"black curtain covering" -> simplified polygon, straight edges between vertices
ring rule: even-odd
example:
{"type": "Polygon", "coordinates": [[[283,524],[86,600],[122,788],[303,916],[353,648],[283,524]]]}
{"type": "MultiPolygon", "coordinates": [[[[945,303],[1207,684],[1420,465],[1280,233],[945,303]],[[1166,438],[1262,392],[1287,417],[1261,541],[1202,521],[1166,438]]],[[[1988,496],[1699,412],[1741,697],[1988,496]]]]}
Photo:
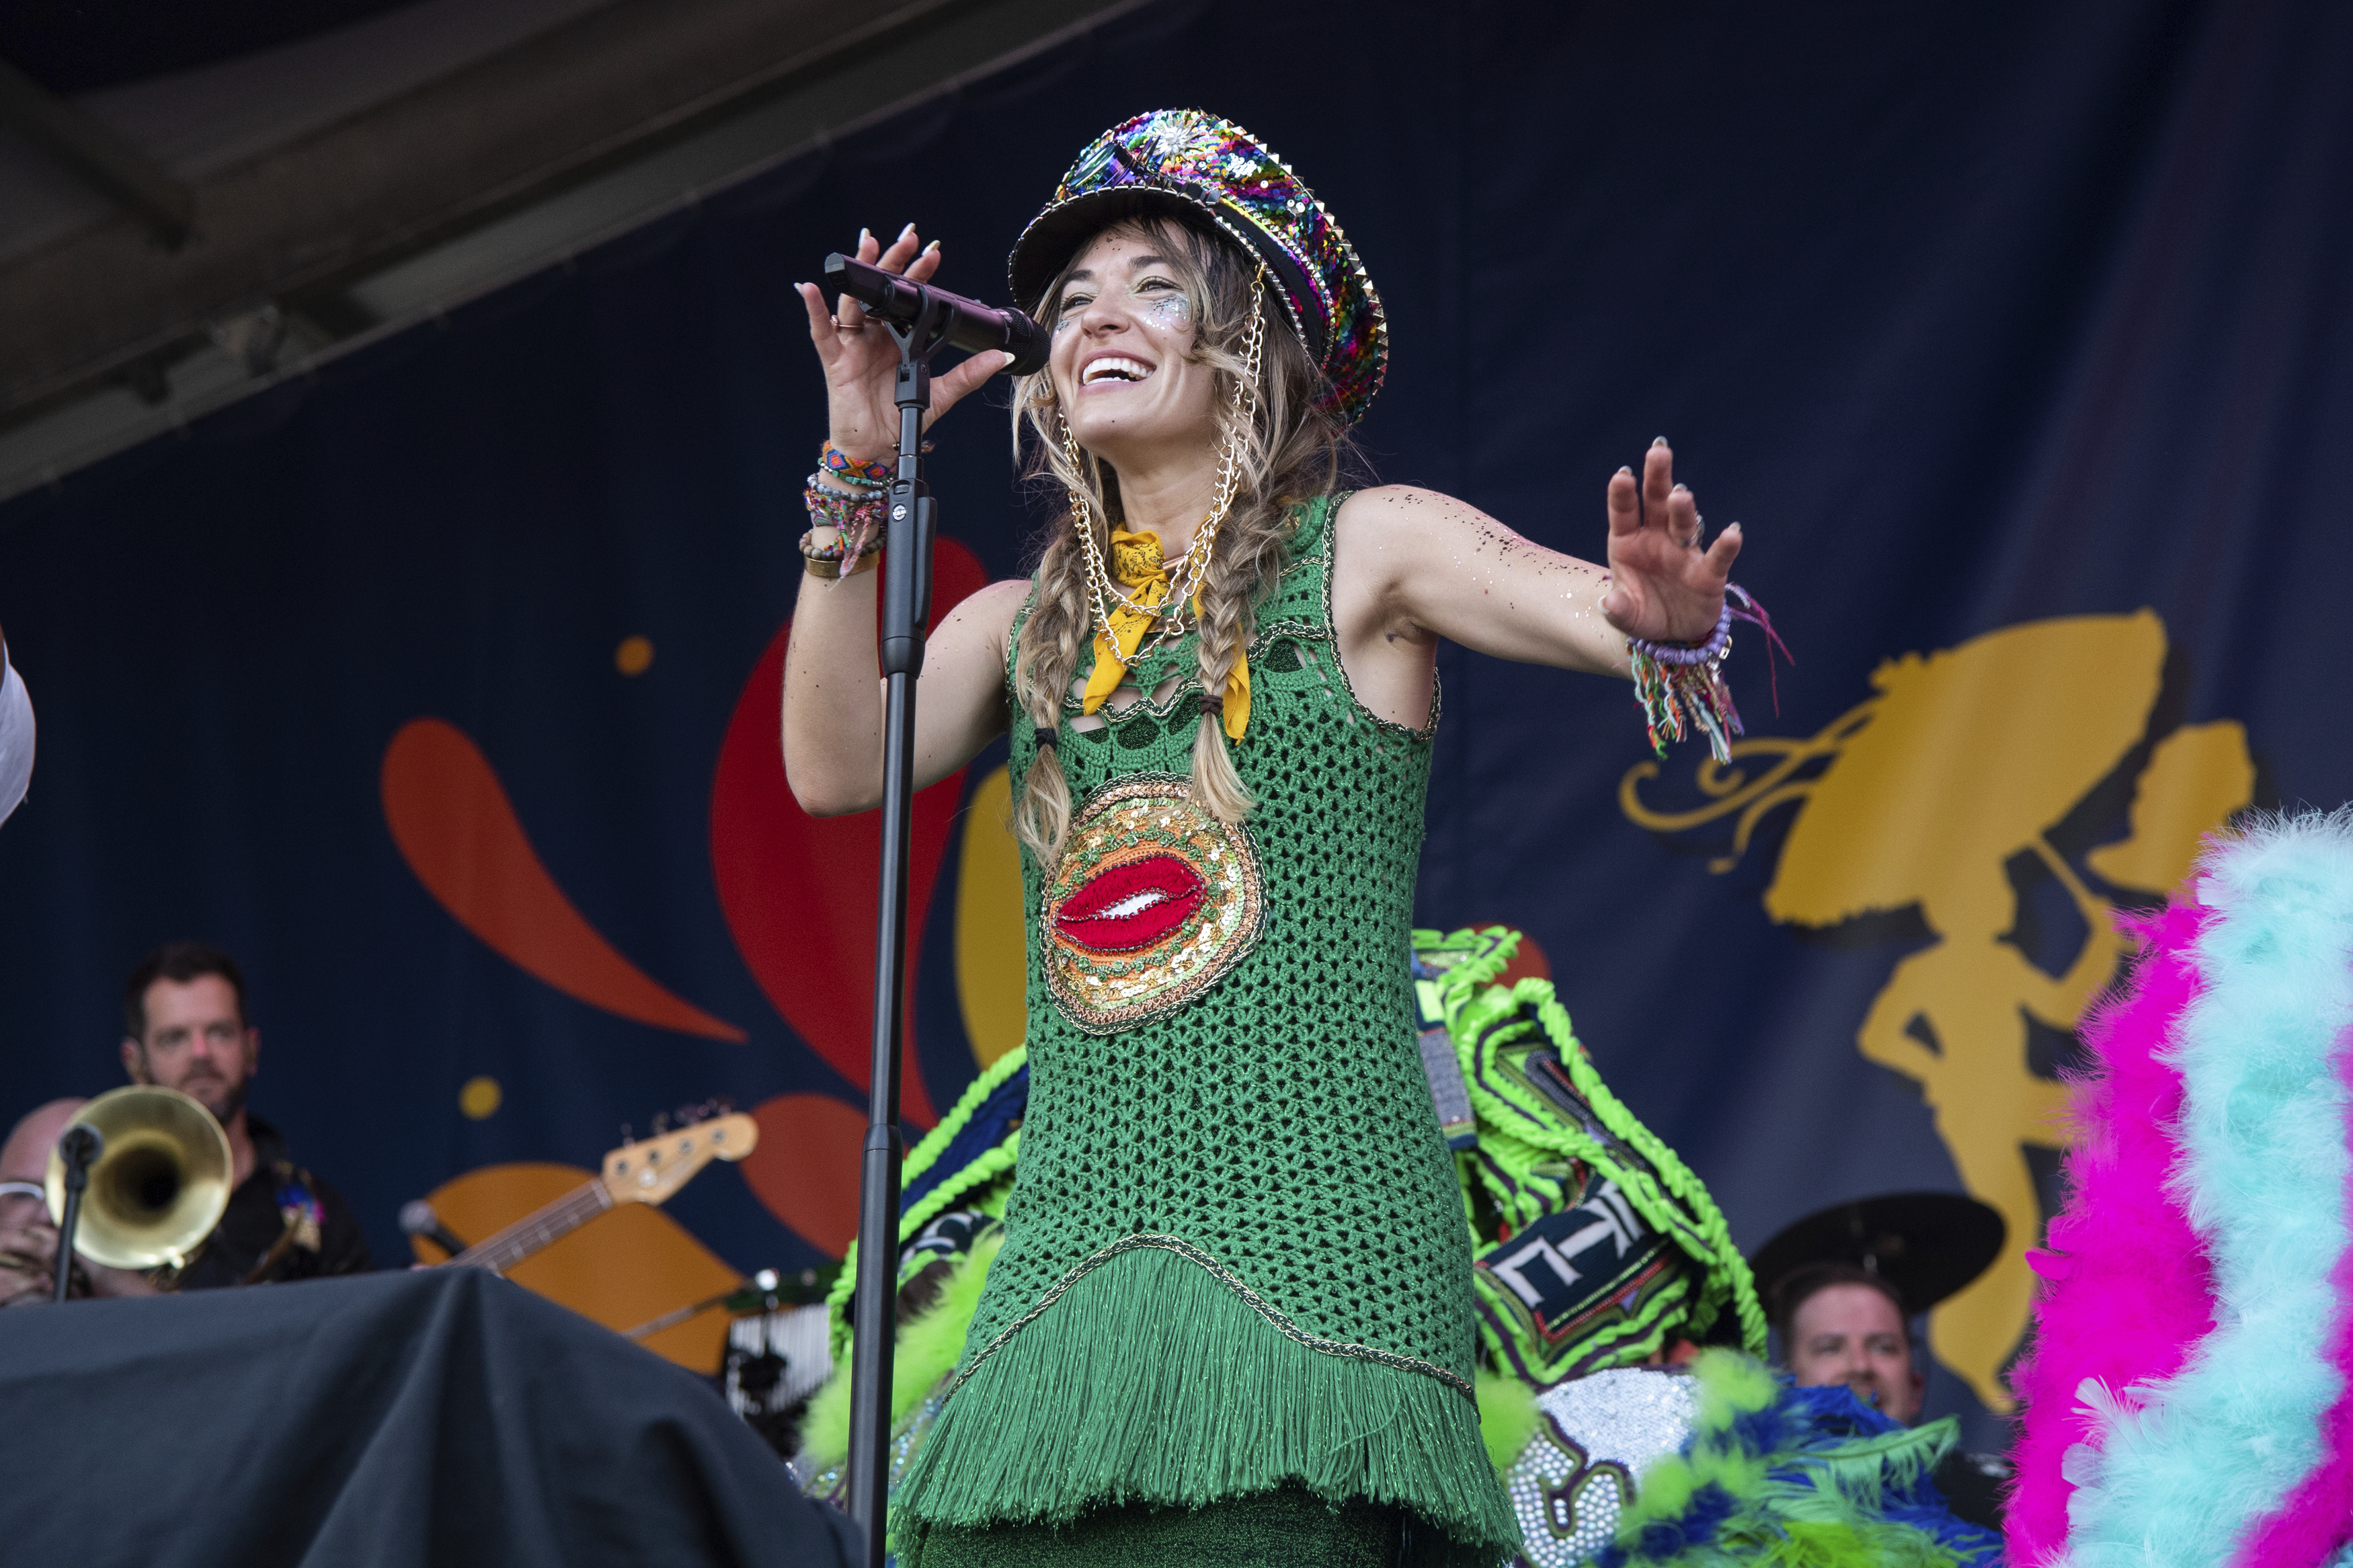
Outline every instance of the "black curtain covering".
{"type": "Polygon", "coordinates": [[[510,1282],[469,1268],[0,1312],[0,1537],[10,1563],[141,1564],[148,1568],[311,1568],[364,1563],[378,1568],[848,1568],[863,1555],[847,1516],[802,1496],[782,1463],[702,1380],[510,1282]]]}
{"type": "MultiPolygon", "coordinates": [[[[1141,109],[1198,104],[1249,126],[1300,169],[1362,249],[1394,327],[1390,379],[1360,435],[1381,477],[1457,493],[1547,546],[1598,555],[1606,479],[1665,433],[1710,524],[1744,523],[1739,578],[1769,606],[1799,662],[1774,677],[1744,635],[1731,673],[1754,738],[1740,781],[1703,779],[1689,746],[1655,772],[1624,687],[1449,652],[1419,919],[1528,931],[1605,1077],[1712,1184],[1744,1246],[1832,1201],[1902,1189],[1975,1190],[2010,1217],[2009,1295],[1938,1324],[1932,1399],[1987,1444],[2058,1158],[2047,1120],[2083,1002],[2114,973],[2107,911],[2152,905],[2230,809],[2353,794],[2341,637],[2353,557],[2353,9],[2318,0],[1975,0],[1964,5],[1164,0],[0,510],[0,612],[43,726],[32,798],[0,837],[0,1023],[11,1107],[112,1083],[120,978],[153,942],[199,934],[243,955],[267,1046],[254,1100],[362,1210],[380,1258],[400,1255],[396,1205],[460,1172],[516,1159],[586,1163],[655,1107],[721,1093],[762,1107],[776,1151],[857,1120],[871,849],[786,833],[781,792],[730,795],[721,758],[741,703],[744,756],[771,766],[774,643],[794,604],[801,484],[825,426],[822,391],[790,284],[869,226],[940,238],[946,286],[1001,299],[1002,257],[1088,138],[1141,109]],[[423,881],[386,820],[386,756],[417,720],[446,724],[483,757],[548,877],[614,952],[732,1037],[585,999],[480,939],[423,881]],[[495,1115],[462,1110],[461,1084],[499,1081],[495,1115]],[[1795,790],[1764,802],[1757,780],[1785,762],[1795,790]],[[628,637],[651,644],[639,675],[615,666],[628,637]]],[[[944,1110],[976,1070],[975,977],[959,973],[959,890],[998,748],[966,770],[935,815],[916,985],[913,1122],[944,1110]]],[[[1050,506],[1012,473],[1000,394],[943,422],[932,467],[946,534],[992,577],[1025,573],[1050,506]]],[[[814,1264],[845,1230],[807,1182],[725,1169],[697,1181],[669,1211],[737,1268],[814,1264]]]]}

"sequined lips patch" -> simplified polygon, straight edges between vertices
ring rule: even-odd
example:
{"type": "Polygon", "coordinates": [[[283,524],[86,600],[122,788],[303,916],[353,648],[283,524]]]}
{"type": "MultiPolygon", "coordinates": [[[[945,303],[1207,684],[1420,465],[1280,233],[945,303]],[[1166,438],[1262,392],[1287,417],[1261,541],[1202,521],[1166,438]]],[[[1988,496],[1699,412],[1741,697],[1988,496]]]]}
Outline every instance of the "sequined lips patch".
{"type": "Polygon", "coordinates": [[[1153,854],[1144,858],[1108,867],[1081,887],[1063,906],[1055,921],[1058,931],[1079,946],[1099,952],[1131,952],[1149,946],[1185,923],[1206,899],[1204,879],[1184,860],[1171,854],[1153,854]]]}
{"type": "Polygon", "coordinates": [[[1219,822],[1192,800],[1184,778],[1155,774],[1125,778],[1098,794],[1079,811],[1063,859],[1044,891],[1048,980],[1067,1018],[1088,1033],[1110,1033],[1179,1007],[1222,976],[1256,943],[1264,924],[1263,896],[1255,854],[1243,828],[1219,822]]]}

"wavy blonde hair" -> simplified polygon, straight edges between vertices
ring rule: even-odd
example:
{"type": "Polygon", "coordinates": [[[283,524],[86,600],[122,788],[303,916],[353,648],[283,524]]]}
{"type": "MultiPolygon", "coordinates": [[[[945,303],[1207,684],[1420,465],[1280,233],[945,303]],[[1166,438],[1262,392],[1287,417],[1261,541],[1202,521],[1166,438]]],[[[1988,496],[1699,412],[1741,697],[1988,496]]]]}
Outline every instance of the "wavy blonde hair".
{"type": "MultiPolygon", "coordinates": [[[[1287,507],[1333,489],[1352,452],[1345,428],[1319,405],[1324,380],[1268,285],[1259,388],[1245,426],[1234,406],[1260,264],[1231,241],[1192,225],[1161,217],[1114,223],[1093,237],[1132,236],[1155,244],[1194,306],[1196,333],[1185,357],[1212,370],[1219,442],[1238,440],[1240,477],[1232,505],[1215,539],[1201,583],[1198,648],[1199,690],[1219,695],[1253,632],[1255,605],[1280,575],[1291,527],[1287,507]]],[[[1014,699],[1039,728],[1058,728],[1082,658],[1093,643],[1084,563],[1072,510],[1067,507],[1052,527],[1039,563],[1035,603],[1018,640],[1014,699]]],[[[1110,525],[1124,521],[1115,469],[1082,450],[1074,464],[1065,450],[1067,429],[1050,371],[1018,379],[1013,405],[1015,450],[1032,481],[1086,496],[1097,548],[1108,559],[1110,525]]],[[[1045,864],[1059,858],[1073,805],[1056,747],[1039,748],[1015,800],[1012,826],[1020,842],[1045,864]]],[[[1220,820],[1239,823],[1255,805],[1233,766],[1219,718],[1206,711],[1198,719],[1189,774],[1195,797],[1220,820]]],[[[1058,321],[1064,284],[1093,240],[1058,274],[1039,302],[1039,321],[1050,331],[1058,321]]]]}

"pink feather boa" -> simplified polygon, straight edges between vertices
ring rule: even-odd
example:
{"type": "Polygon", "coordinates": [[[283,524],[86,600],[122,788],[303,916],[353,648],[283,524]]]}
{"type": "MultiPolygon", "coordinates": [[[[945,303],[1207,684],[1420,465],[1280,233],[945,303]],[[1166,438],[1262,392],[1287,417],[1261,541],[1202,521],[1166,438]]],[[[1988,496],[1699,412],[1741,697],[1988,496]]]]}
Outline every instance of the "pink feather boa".
{"type": "MultiPolygon", "coordinates": [[[[2063,1163],[2073,1186],[2066,1210],[2049,1225],[2050,1251],[2029,1254],[2044,1282],[2038,1294],[2034,1349],[2014,1369],[2010,1383],[2024,1403],[2006,1532],[2010,1561],[2022,1566],[2055,1560],[2065,1548],[2071,1484],[2062,1472],[2065,1451],[2098,1436],[2075,1392],[2089,1378],[2114,1390],[2169,1376],[2180,1369],[2190,1348],[2215,1326],[2211,1260],[2167,1182],[2180,1156],[2174,1131],[2184,1092],[2179,1073],[2158,1059],[2181,1014],[2201,989],[2193,945],[2211,912],[2186,902],[2148,920],[2126,922],[2145,948],[2130,994],[2096,1012],[2082,1033],[2095,1067],[2073,1090],[2075,1141],[2063,1163]]],[[[2330,1433],[2353,1437],[2353,1410],[2343,1400],[2331,1415],[2330,1433]]],[[[2336,1452],[2353,1460],[2353,1443],[2339,1443],[2336,1452]]],[[[2353,1354],[2353,1343],[2339,1333],[2338,1349],[2353,1354]]],[[[2353,1468],[2334,1483],[2353,1488],[2353,1468]]]]}

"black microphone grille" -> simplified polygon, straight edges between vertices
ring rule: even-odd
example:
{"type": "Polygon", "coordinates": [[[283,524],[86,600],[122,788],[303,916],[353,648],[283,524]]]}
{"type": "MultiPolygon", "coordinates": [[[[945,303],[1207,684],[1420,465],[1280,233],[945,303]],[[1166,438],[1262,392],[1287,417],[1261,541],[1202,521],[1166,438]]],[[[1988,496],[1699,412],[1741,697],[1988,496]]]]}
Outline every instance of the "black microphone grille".
{"type": "Polygon", "coordinates": [[[1016,311],[1008,313],[1006,350],[1015,355],[1006,373],[1015,375],[1030,375],[1045,368],[1050,355],[1051,338],[1045,329],[1026,314],[1016,311]]]}

